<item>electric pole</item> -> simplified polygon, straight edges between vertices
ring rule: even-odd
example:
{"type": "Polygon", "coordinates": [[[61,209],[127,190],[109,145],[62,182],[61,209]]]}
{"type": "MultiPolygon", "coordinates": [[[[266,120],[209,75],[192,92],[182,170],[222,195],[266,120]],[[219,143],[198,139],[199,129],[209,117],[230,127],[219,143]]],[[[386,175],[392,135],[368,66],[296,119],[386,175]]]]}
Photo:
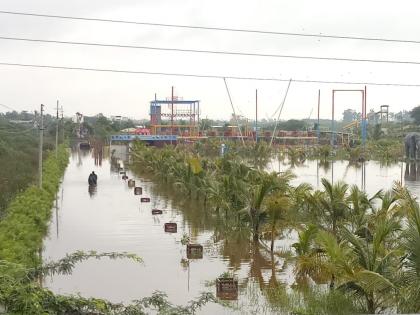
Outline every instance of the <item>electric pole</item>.
{"type": "Polygon", "coordinates": [[[255,103],[256,107],[255,116],[255,140],[257,144],[258,142],[258,91],[256,88],[255,93],[255,103]]]}
{"type": "Polygon", "coordinates": [[[66,142],[65,141],[65,132],[64,123],[63,110],[63,106],[61,106],[61,116],[62,132],[62,143],[66,142]]]}
{"type": "Polygon", "coordinates": [[[172,146],[172,139],[174,131],[174,88],[172,85],[172,89],[171,104],[171,138],[170,142],[172,146]]]}
{"type": "Polygon", "coordinates": [[[56,116],[56,134],[55,153],[57,159],[58,157],[58,145],[59,129],[59,102],[57,99],[56,116]]]}
{"type": "Polygon", "coordinates": [[[42,170],[43,160],[42,162],[43,156],[43,129],[44,131],[43,122],[43,116],[44,106],[45,105],[41,104],[40,116],[39,135],[40,133],[39,148],[39,188],[43,189],[42,188],[42,170]]]}

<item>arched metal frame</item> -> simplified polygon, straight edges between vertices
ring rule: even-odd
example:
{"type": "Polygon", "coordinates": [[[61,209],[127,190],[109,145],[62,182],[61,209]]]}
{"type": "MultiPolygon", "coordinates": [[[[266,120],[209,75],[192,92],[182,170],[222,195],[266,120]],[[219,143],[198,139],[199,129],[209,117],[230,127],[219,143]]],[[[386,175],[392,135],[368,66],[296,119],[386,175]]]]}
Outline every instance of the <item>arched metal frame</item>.
{"type": "Polygon", "coordinates": [[[332,90],[332,108],[331,137],[331,146],[334,146],[335,138],[334,120],[335,102],[335,93],[340,92],[361,92],[362,96],[362,120],[361,124],[362,140],[362,144],[365,145],[367,132],[366,131],[366,94],[367,90],[365,85],[365,89],[343,89],[335,90],[337,89],[332,90]]]}

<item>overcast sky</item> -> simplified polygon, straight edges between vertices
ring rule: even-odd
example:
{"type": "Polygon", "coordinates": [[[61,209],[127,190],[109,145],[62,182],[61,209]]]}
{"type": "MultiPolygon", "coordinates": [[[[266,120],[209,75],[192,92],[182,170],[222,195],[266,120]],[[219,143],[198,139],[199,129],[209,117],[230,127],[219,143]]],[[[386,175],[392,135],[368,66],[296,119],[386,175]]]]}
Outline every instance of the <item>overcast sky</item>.
{"type": "MultiPolygon", "coordinates": [[[[285,32],[295,32],[420,40],[419,1],[357,0],[353,1],[273,0],[88,0],[0,0],[0,10],[150,22],[254,29],[285,32]]],[[[0,62],[23,63],[98,68],[109,68],[139,71],[205,74],[227,76],[266,77],[320,80],[420,84],[420,65],[399,65],[305,60],[150,51],[146,50],[72,46],[0,40],[0,62]]],[[[174,85],[176,95],[189,99],[201,99],[201,116],[212,118],[229,118],[232,111],[222,79],[211,79],[39,69],[0,66],[0,103],[21,110],[36,110],[42,102],[51,114],[58,98],[68,117],[78,111],[90,115],[101,112],[107,115],[120,115],[138,118],[148,118],[150,100],[157,94],[158,99],[168,98],[174,85]]],[[[93,42],[178,48],[239,51],[261,53],[420,61],[420,44],[405,44],[234,33],[199,30],[191,30],[97,22],[76,21],[0,14],[0,36],[10,36],[43,39],[93,42]]],[[[259,91],[259,118],[270,118],[280,104],[287,86],[287,82],[227,80],[237,113],[253,118],[255,114],[255,88],[259,91]]],[[[282,115],[282,119],[301,118],[316,117],[318,89],[321,89],[321,118],[331,118],[331,90],[345,88],[365,88],[361,86],[292,83],[282,115]]],[[[420,88],[367,86],[367,107],[378,110],[381,104],[390,105],[390,111],[409,110],[420,103],[420,88]]],[[[351,108],[361,111],[361,95],[356,93],[337,94],[336,112],[340,119],[344,109],[351,108]]]]}

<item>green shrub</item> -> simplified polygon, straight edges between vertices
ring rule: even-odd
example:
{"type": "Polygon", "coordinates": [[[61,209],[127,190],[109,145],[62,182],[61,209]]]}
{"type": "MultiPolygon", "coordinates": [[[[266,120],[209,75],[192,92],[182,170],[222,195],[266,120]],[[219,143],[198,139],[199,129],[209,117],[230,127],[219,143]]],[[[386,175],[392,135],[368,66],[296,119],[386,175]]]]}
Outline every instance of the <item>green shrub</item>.
{"type": "Polygon", "coordinates": [[[57,159],[55,156],[55,152],[51,153],[44,163],[43,172],[43,185],[42,189],[32,186],[17,195],[5,210],[5,215],[2,221],[0,221],[0,260],[21,264],[27,267],[38,265],[40,262],[39,252],[42,246],[42,241],[48,230],[48,224],[51,214],[51,210],[60,181],[68,162],[69,154],[65,146],[60,146],[57,159]]]}

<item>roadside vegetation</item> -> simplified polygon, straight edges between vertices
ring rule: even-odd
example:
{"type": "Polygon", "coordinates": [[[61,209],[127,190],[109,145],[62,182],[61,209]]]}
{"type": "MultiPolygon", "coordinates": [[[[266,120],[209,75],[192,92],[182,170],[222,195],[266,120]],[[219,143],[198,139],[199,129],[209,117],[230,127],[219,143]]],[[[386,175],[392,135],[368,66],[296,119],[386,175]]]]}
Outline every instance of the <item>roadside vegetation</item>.
{"type": "MultiPolygon", "coordinates": [[[[14,198],[16,194],[22,191],[35,182],[38,168],[38,130],[34,129],[31,125],[24,126],[11,123],[0,115],[0,163],[2,166],[0,170],[0,219],[10,201],[14,198]]],[[[52,148],[51,143],[51,139],[46,139],[44,149],[52,148]]]]}
{"type": "Polygon", "coordinates": [[[55,158],[55,153],[50,154],[44,163],[43,174],[43,185],[42,189],[35,186],[31,186],[22,192],[18,194],[5,210],[4,218],[0,222],[0,244],[2,244],[0,251],[0,259],[15,263],[20,263],[27,267],[31,267],[40,263],[39,251],[42,247],[42,241],[47,232],[51,210],[60,181],[68,162],[69,155],[65,147],[61,146],[58,152],[58,159],[55,158]]]}

